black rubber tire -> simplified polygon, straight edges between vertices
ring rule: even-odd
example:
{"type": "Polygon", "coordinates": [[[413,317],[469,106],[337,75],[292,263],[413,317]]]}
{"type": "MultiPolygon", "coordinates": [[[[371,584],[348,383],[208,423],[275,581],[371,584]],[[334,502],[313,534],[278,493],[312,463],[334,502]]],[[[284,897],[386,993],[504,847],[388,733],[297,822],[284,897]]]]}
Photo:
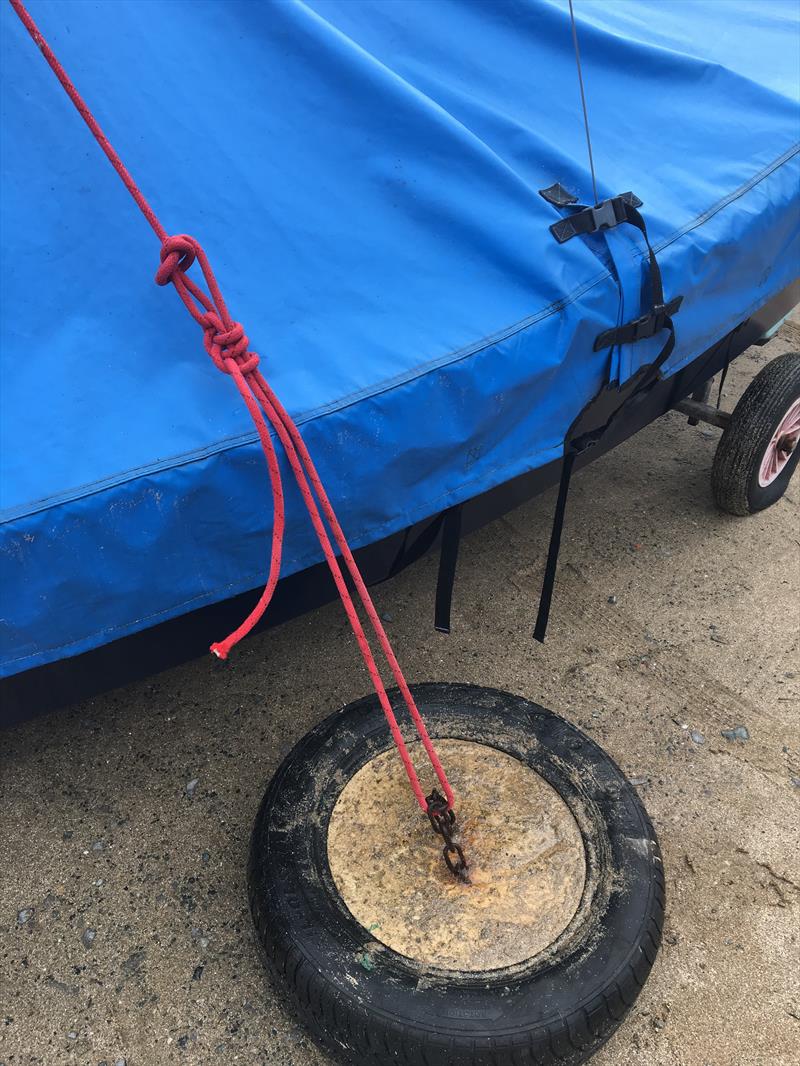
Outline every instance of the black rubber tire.
{"type": "Polygon", "coordinates": [[[322,1044],[349,1062],[419,1066],[578,1066],[609,1038],[634,1003],[654,963],[660,943],[665,901],[663,870],[656,836],[637,794],[608,755],[580,731],[540,706],[504,692],[464,685],[415,685],[414,696],[433,736],[468,739],[499,748],[527,763],[554,786],[573,812],[583,837],[588,870],[583,900],[572,923],[547,951],[524,964],[479,974],[424,967],[387,948],[371,949],[374,969],[365,969],[359,960],[373,938],[347,911],[334,885],[327,860],[326,835],[331,811],[345,784],[360,767],[392,744],[376,697],[365,698],[330,717],[299,742],[270,783],[254,824],[249,867],[249,896],[256,931],[267,961],[287,986],[299,1014],[322,1044]]]}
{"type": "Polygon", "coordinates": [[[800,458],[800,448],[796,448],[780,475],[767,488],[759,485],[759,469],[767,447],[784,414],[800,394],[800,353],[790,352],[775,358],[759,371],[745,391],[736,406],[718,444],[713,463],[711,481],[714,498],[720,509],[734,515],[743,516],[760,511],[776,503],[784,494],[800,458]]]}

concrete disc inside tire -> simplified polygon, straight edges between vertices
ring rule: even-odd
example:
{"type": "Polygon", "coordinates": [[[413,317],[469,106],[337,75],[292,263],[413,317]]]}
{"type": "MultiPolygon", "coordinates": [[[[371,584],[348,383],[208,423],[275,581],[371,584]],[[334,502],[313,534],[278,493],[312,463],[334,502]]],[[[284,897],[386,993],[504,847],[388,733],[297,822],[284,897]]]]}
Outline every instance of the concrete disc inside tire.
{"type": "MultiPolygon", "coordinates": [[[[376,696],[360,700],[325,720],[298,742],[270,783],[254,822],[247,885],[256,933],[266,959],[319,1042],[357,1066],[401,1063],[411,1066],[579,1066],[605,1042],[633,1005],[656,959],[664,916],[664,880],[657,840],[638,796],[610,757],[572,725],[528,700],[495,690],[464,685],[415,685],[412,692],[455,788],[458,834],[471,865],[472,885],[462,885],[445,869],[439,840],[413,798],[376,696]]],[[[418,747],[413,754],[428,786],[433,777],[418,747]]],[[[389,694],[399,718],[407,713],[397,692],[389,694]]]]}
{"type": "MultiPolygon", "coordinates": [[[[361,767],[345,786],[333,810],[328,831],[328,859],[333,878],[347,908],[375,940],[405,956],[425,964],[468,972],[491,970],[531,960],[562,935],[579,908],[586,872],[583,841],[573,814],[554,788],[523,762],[494,747],[457,739],[442,739],[436,745],[458,800],[457,838],[465,850],[470,865],[468,885],[456,879],[443,863],[440,842],[415,801],[402,763],[394,750],[382,753],[361,767]]],[[[426,756],[419,743],[409,748],[416,764],[423,767],[426,756]]]]}

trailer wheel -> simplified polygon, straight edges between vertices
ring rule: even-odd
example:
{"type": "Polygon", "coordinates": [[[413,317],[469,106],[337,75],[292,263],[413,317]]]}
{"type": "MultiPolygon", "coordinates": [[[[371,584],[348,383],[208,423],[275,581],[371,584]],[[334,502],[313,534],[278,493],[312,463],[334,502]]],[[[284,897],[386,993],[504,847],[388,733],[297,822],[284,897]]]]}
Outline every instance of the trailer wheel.
{"type": "Polygon", "coordinates": [[[712,470],[712,489],[717,504],[722,510],[735,515],[746,515],[768,508],[783,496],[800,458],[800,353],[792,352],[778,357],[766,365],[756,376],[745,391],[735,408],[718,444],[712,470]]]}
{"type": "Polygon", "coordinates": [[[289,991],[294,1008],[323,1045],[352,1062],[417,1066],[578,1066],[607,1040],[633,1005],[656,959],[664,916],[664,880],[658,843],[638,795],[608,755],[569,723],[535,704],[503,692],[463,685],[429,684],[412,690],[456,792],[457,829],[470,866],[470,885],[457,880],[446,870],[438,841],[411,794],[375,696],[350,704],[304,737],[285,760],[266,791],[253,830],[248,877],[251,911],[265,959],[289,991]]]}

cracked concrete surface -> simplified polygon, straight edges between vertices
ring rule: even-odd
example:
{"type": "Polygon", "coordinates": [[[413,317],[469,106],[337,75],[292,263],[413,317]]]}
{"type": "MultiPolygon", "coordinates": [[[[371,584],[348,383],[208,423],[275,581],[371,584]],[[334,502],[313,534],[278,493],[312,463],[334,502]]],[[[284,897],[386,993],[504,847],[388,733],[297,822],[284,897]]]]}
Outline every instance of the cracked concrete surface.
{"type": "MultiPolygon", "coordinates": [[[[718,433],[671,413],[575,478],[548,643],[540,648],[530,638],[554,494],[533,501],[464,541],[451,637],[435,633],[430,625],[435,561],[428,559],[375,591],[409,678],[460,680],[503,687],[542,702],[591,733],[635,781],[660,835],[669,887],[664,949],[631,1017],[593,1062],[603,1066],[796,1066],[800,1060],[800,869],[800,757],[798,629],[799,477],[778,507],[744,520],[718,514],[709,497],[709,470],[718,433]],[[750,740],[727,740],[721,732],[744,724],[750,740]]],[[[263,975],[246,906],[245,864],[250,826],[266,782],[292,744],[320,718],[368,689],[342,610],[335,605],[246,641],[229,671],[203,659],[0,735],[0,1003],[0,1063],[10,1066],[60,1066],[281,1063],[287,1066],[326,1066],[328,1061],[291,1017],[263,975]]],[[[763,362],[800,342],[800,330],[790,325],[765,349],[753,349],[734,364],[725,394],[730,405],[763,362]]]]}

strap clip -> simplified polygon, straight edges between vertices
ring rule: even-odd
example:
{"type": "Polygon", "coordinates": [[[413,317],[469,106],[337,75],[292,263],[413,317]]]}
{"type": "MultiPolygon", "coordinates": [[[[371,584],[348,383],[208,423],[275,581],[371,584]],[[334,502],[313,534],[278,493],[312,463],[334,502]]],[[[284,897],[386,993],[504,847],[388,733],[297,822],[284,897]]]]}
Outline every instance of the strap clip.
{"type": "Polygon", "coordinates": [[[564,243],[577,235],[586,235],[614,227],[628,220],[627,207],[639,208],[643,202],[631,192],[627,192],[603,201],[593,207],[586,207],[563,218],[549,227],[552,234],[559,243],[564,243]]]}
{"type": "Polygon", "coordinates": [[[636,343],[641,340],[650,338],[669,325],[668,321],[679,309],[683,299],[682,295],[674,298],[665,304],[661,303],[656,305],[646,314],[620,326],[603,332],[598,335],[594,343],[594,352],[620,344],[636,343]]]}

